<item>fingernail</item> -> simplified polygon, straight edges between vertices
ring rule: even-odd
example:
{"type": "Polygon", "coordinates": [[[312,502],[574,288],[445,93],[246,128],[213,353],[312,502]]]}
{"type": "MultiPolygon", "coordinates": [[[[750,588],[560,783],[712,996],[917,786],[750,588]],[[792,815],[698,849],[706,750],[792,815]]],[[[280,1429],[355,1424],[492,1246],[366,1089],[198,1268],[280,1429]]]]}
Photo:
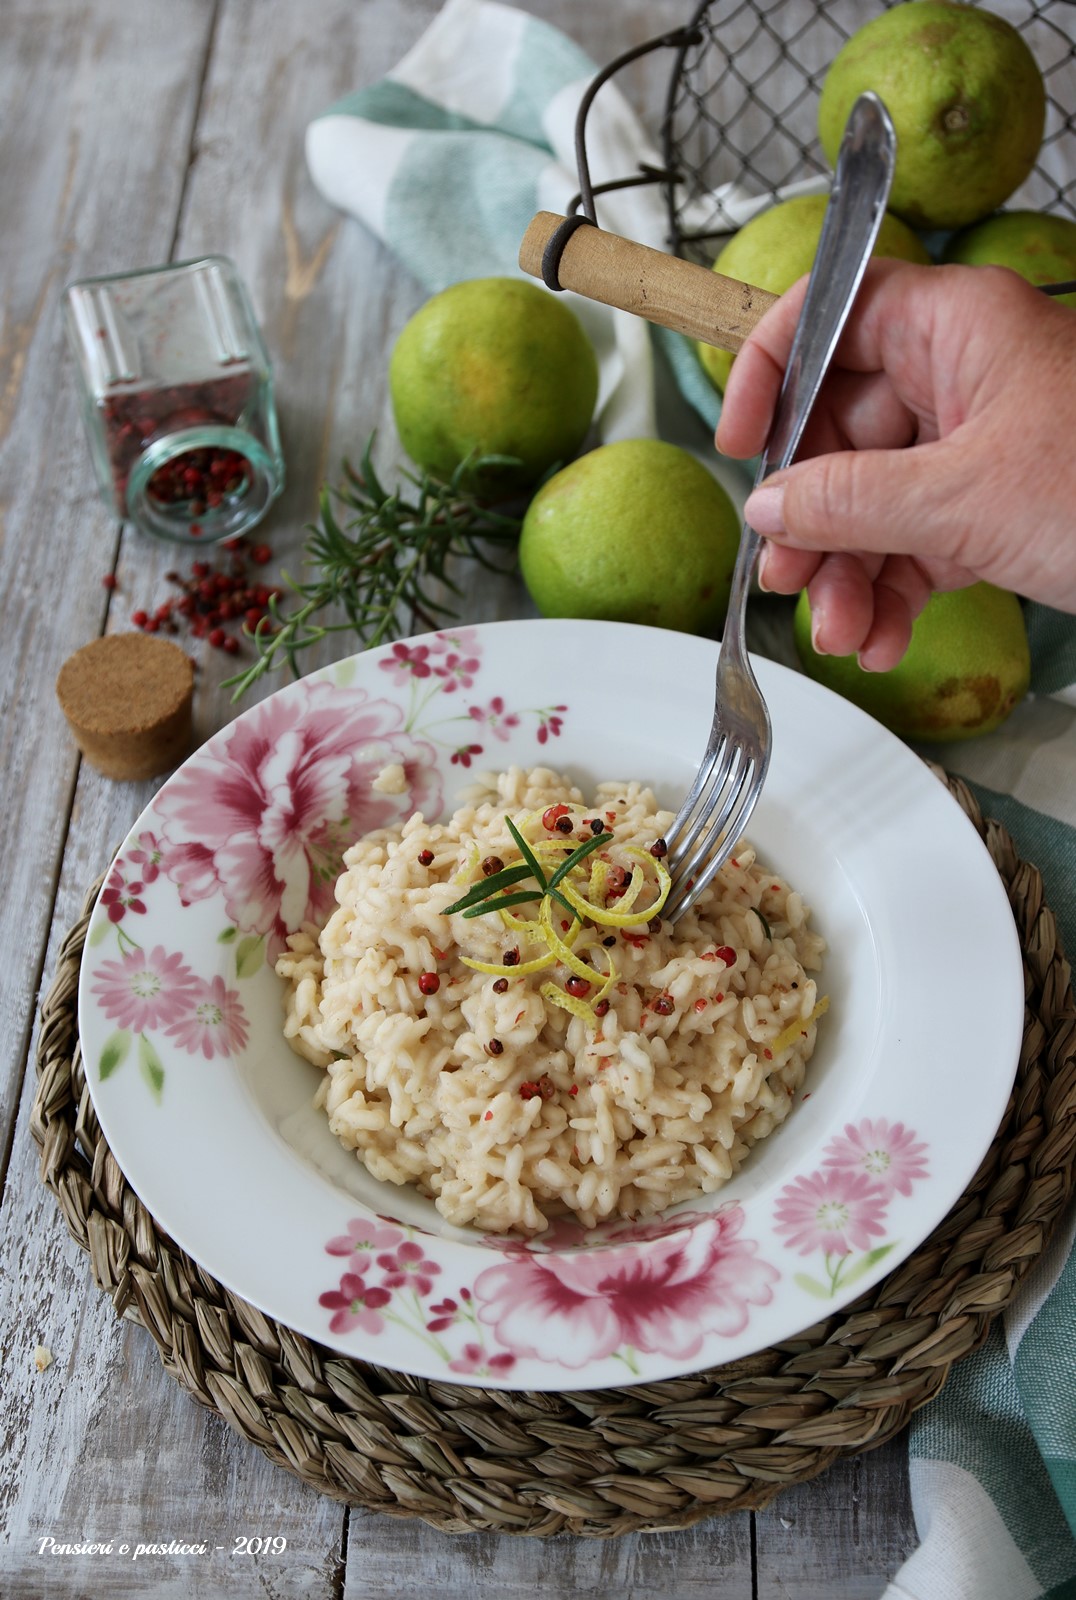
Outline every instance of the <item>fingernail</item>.
{"type": "Polygon", "coordinates": [[[773,537],[783,535],[786,531],[783,515],[783,503],[785,490],[783,485],[763,485],[752,492],[745,505],[745,515],[752,528],[763,537],[773,537]]]}
{"type": "Polygon", "coordinates": [[[767,570],[769,558],[769,552],[768,547],[764,545],[761,552],[756,576],[759,590],[764,593],[771,593],[767,578],[767,570]]]}
{"type": "Polygon", "coordinates": [[[811,612],[811,640],[812,646],[816,653],[821,654],[827,653],[820,637],[824,621],[824,613],[821,607],[813,606],[811,612]]]}

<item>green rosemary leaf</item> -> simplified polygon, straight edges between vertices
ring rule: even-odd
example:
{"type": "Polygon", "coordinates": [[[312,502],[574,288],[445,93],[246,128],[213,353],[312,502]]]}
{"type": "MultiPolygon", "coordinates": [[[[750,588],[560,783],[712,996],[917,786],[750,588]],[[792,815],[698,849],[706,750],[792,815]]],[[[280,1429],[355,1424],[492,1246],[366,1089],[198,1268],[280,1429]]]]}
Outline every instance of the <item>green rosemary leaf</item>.
{"type": "Polygon", "coordinates": [[[772,943],[773,937],[771,929],[767,919],[763,913],[756,906],[753,909],[761,924],[767,939],[772,943]]]}
{"type": "Polygon", "coordinates": [[[494,898],[500,890],[522,881],[532,875],[531,870],[527,865],[520,864],[502,870],[478,881],[457,901],[445,909],[443,915],[451,915],[484,900],[494,898]]]}
{"type": "Polygon", "coordinates": [[[353,633],[357,649],[397,638],[417,621],[433,628],[457,613],[452,602],[467,591],[451,569],[459,560],[473,560],[500,572],[510,568],[488,560],[490,546],[516,547],[524,506],[491,507],[469,487],[469,479],[515,458],[479,457],[461,464],[448,483],[405,468],[391,491],[381,482],[372,461],[374,435],[370,436],[358,470],[345,460],[343,482],[323,489],[318,501],[319,523],[310,526],[303,553],[309,578],[283,577],[291,598],[269,606],[274,632],[262,627],[251,634],[257,657],[254,664],[224,681],[236,700],[262,676],[287,663],[299,677],[302,652],[336,632],[353,633]],[[449,599],[431,591],[431,586],[443,588],[449,599]]]}
{"type": "Polygon", "coordinates": [[[372,452],[376,439],[376,431],[369,436],[362,457],[358,474],[351,469],[349,463],[344,463],[349,479],[368,494],[371,499],[379,506],[389,499],[381,485],[372,462],[372,452]]]}
{"type": "Polygon", "coordinates": [[[542,900],[543,896],[540,891],[523,891],[513,894],[495,897],[492,901],[484,901],[471,907],[463,912],[464,918],[472,918],[515,905],[542,900]]]}
{"type": "Polygon", "coordinates": [[[556,901],[561,907],[573,920],[578,919],[579,914],[571,904],[561,894],[558,889],[550,889],[550,898],[556,901]]]}
{"type": "Polygon", "coordinates": [[[553,874],[548,883],[548,889],[552,891],[578,865],[587,857],[602,846],[610,842],[609,836],[603,833],[591,837],[578,846],[562,863],[553,874]]]}
{"type": "Polygon", "coordinates": [[[533,875],[544,893],[548,887],[544,871],[529,845],[510,818],[506,816],[505,820],[508,828],[521,853],[528,864],[533,875]]]}

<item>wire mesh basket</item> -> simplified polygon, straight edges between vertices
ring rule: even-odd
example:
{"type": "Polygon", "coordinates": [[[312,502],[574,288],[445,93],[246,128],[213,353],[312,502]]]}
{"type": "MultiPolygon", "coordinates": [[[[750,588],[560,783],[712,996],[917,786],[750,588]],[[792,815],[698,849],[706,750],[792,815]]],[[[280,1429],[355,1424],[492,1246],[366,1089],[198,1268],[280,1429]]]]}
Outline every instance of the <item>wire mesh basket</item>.
{"type": "MultiPolygon", "coordinates": [[[[603,82],[624,62],[661,43],[675,49],[661,131],[664,172],[649,175],[662,182],[668,215],[669,246],[675,253],[710,264],[724,237],[755,211],[800,188],[822,187],[830,170],[817,135],[818,102],[826,72],[841,46],[863,25],[901,0],[703,0],[683,30],[628,53],[600,75],[603,82]]],[[[1023,37],[1044,75],[1047,103],[1044,139],[1034,171],[1005,205],[1076,217],[1076,0],[990,0],[987,9],[1011,22],[1023,37]]],[[[581,149],[580,180],[586,207],[585,149],[581,149]]]]}

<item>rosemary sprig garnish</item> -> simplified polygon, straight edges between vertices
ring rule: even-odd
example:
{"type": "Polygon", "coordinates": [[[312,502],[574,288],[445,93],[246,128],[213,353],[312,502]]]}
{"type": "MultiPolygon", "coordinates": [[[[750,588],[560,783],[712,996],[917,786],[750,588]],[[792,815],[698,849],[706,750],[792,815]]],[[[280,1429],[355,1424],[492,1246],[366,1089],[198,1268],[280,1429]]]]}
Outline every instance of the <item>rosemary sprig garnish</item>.
{"type": "MultiPolygon", "coordinates": [[[[469,913],[469,909],[476,906],[487,898],[497,894],[503,889],[532,876],[531,868],[524,863],[497,872],[473,884],[466,894],[446,909],[444,914],[448,915],[463,912],[469,913]]],[[[537,898],[540,896],[528,892],[525,898],[537,898]]]]}
{"type": "Polygon", "coordinates": [[[573,869],[595,850],[611,841],[608,834],[594,835],[576,847],[548,878],[530,846],[510,818],[506,817],[507,826],[524,859],[523,863],[504,868],[475,884],[457,901],[445,909],[445,916],[461,912],[468,919],[529,901],[540,901],[548,896],[556,900],[573,919],[577,912],[556,888],[573,869]],[[528,878],[533,878],[540,887],[507,895],[501,892],[528,878]]]}
{"type": "Polygon", "coordinates": [[[343,484],[321,491],[319,524],[311,524],[303,554],[317,575],[303,582],[284,574],[283,582],[300,603],[287,610],[276,597],[269,602],[269,615],[252,634],[259,657],[250,667],[224,681],[237,700],[261,677],[287,663],[296,677],[300,676],[299,654],[334,632],[354,632],[360,647],[374,647],[411,630],[417,622],[433,630],[455,614],[451,606],[431,597],[431,580],[457,595],[462,591],[446,569],[453,558],[470,557],[491,571],[508,572],[515,562],[501,566],[481,546],[516,546],[522,518],[486,504],[468,485],[481,471],[516,463],[512,457],[487,456],[463,462],[447,483],[402,468],[401,481],[391,492],[381,484],[371,460],[374,437],[370,436],[358,471],[345,461],[343,484]],[[326,620],[323,614],[336,605],[343,608],[344,620],[326,620]]]}

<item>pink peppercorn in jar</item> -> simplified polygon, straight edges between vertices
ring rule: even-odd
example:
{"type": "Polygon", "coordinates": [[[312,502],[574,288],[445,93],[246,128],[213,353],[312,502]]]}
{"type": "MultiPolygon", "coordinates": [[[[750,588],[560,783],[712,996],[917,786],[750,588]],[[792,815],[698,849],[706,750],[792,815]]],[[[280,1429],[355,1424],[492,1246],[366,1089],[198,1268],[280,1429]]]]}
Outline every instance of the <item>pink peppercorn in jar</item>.
{"type": "Polygon", "coordinates": [[[181,542],[208,544],[246,532],[259,522],[284,485],[284,476],[269,360],[245,289],[232,262],[221,256],[73,283],[64,292],[63,303],[67,334],[77,360],[81,401],[98,485],[107,506],[149,534],[181,542]]]}

